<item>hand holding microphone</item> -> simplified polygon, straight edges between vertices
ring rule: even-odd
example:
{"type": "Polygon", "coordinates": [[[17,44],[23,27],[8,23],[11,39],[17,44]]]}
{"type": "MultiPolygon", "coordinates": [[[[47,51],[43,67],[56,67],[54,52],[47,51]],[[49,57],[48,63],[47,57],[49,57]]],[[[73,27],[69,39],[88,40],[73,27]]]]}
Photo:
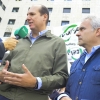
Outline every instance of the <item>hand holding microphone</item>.
{"type": "Polygon", "coordinates": [[[16,38],[12,37],[8,38],[3,42],[4,44],[5,49],[8,50],[13,50],[16,46],[18,42],[18,39],[26,37],[28,33],[28,29],[24,26],[22,26],[22,27],[16,30],[15,30],[14,34],[16,38]]]}
{"type": "Polygon", "coordinates": [[[6,50],[13,50],[17,44],[18,43],[18,39],[17,41],[14,37],[10,37],[8,38],[4,41],[3,42],[4,46],[6,50]]]}
{"type": "Polygon", "coordinates": [[[3,63],[9,52],[5,52],[5,49],[9,51],[9,50],[13,50],[16,46],[18,42],[18,39],[26,37],[28,33],[28,29],[24,26],[22,26],[22,27],[16,30],[15,31],[14,33],[15,37],[10,37],[6,39],[6,40],[1,42],[0,49],[0,61],[2,58],[2,63],[3,63]]]}

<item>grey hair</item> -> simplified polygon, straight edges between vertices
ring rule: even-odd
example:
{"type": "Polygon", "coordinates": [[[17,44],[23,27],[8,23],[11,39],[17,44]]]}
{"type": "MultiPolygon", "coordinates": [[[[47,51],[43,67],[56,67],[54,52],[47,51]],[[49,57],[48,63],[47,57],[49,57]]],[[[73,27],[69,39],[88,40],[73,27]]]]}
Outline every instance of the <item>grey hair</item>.
{"type": "Polygon", "coordinates": [[[83,21],[87,19],[89,19],[91,21],[91,25],[94,30],[98,28],[100,28],[100,18],[99,18],[95,16],[91,16],[93,15],[89,16],[88,16],[83,19],[83,21]]]}

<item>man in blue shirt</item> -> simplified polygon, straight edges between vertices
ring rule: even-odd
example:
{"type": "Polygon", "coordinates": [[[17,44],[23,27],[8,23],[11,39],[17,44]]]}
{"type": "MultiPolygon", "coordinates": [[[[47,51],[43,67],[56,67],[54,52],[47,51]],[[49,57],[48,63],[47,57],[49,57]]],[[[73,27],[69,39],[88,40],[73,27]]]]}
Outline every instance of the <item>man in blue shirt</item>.
{"type": "Polygon", "coordinates": [[[100,100],[100,18],[98,18],[95,16],[87,16],[82,22],[79,28],[79,32],[75,35],[78,37],[78,43],[79,45],[84,47],[85,49],[85,50],[78,60],[75,61],[72,65],[70,72],[70,76],[68,81],[66,87],[65,93],[59,94],[53,99],[56,100],[88,100],[100,100]]]}

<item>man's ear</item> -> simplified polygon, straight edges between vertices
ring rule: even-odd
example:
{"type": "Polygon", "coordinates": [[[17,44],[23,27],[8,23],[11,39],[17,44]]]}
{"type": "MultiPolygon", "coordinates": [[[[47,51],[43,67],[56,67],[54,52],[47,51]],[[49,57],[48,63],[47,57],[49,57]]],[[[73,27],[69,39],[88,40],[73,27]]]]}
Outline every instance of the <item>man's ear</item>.
{"type": "Polygon", "coordinates": [[[96,35],[99,36],[100,36],[100,29],[99,27],[96,31],[96,35]]]}
{"type": "Polygon", "coordinates": [[[48,15],[46,14],[44,14],[44,20],[46,21],[48,17],[48,15]]]}

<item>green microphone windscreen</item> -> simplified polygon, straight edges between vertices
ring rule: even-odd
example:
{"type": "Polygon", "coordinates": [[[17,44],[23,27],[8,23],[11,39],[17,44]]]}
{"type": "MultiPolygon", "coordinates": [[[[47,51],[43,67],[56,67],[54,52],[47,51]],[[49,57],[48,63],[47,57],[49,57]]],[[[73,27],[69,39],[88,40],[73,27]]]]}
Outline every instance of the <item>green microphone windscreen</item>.
{"type": "Polygon", "coordinates": [[[20,37],[18,38],[23,38],[27,36],[28,32],[28,28],[27,30],[26,26],[22,26],[22,27],[16,30],[15,29],[14,35],[20,37]]]}

